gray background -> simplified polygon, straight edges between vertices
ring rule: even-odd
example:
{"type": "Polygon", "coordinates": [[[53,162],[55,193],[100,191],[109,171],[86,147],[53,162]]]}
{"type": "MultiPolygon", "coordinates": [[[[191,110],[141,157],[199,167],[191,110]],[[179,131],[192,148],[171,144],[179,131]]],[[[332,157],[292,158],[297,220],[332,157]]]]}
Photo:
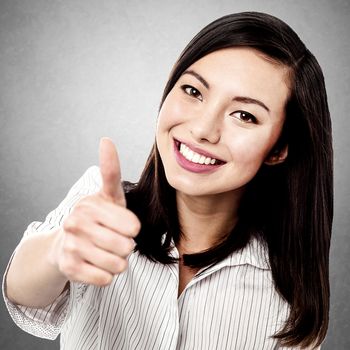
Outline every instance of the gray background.
{"type": "MultiPolygon", "coordinates": [[[[8,259],[30,221],[40,220],[63,199],[67,191],[88,166],[96,164],[99,138],[104,135],[109,136],[116,142],[120,154],[124,179],[137,180],[153,141],[157,111],[161,93],[171,67],[181,50],[197,31],[214,19],[225,14],[246,10],[258,10],[276,15],[291,25],[318,59],[324,70],[334,128],[335,166],[335,217],[331,255],[331,319],[328,336],[322,349],[350,349],[349,291],[350,279],[348,272],[349,248],[348,228],[350,223],[349,152],[350,119],[349,114],[350,76],[349,63],[350,1],[243,1],[164,1],[96,1],[0,0],[0,171],[1,273],[5,269],[8,259]]],[[[58,349],[58,343],[32,337],[19,330],[11,321],[1,300],[0,305],[0,349],[58,349]]]]}

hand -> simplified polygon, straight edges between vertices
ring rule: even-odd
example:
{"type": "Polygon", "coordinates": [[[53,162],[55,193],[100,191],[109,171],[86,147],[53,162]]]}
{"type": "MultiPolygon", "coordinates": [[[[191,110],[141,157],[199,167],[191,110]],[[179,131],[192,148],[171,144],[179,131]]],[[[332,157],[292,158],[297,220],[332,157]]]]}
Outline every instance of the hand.
{"type": "Polygon", "coordinates": [[[75,206],[58,233],[54,249],[54,261],[59,270],[68,280],[103,286],[111,283],[114,275],[123,272],[127,267],[127,258],[134,248],[135,244],[133,238],[138,234],[141,225],[136,215],[126,208],[126,201],[121,182],[120,165],[116,149],[112,141],[107,138],[102,138],[100,142],[99,154],[100,168],[103,184],[101,191],[96,194],[84,197],[75,206]]]}

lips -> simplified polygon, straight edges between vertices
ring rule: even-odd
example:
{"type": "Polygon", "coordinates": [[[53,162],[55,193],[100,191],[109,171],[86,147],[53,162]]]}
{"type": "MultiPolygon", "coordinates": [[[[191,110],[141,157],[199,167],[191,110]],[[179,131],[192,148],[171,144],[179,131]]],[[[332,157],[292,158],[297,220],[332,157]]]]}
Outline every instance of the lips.
{"type": "Polygon", "coordinates": [[[202,150],[195,146],[182,142],[178,140],[174,139],[174,148],[177,162],[184,168],[192,172],[199,173],[211,172],[217,169],[221,165],[225,164],[225,162],[215,157],[214,155],[202,150]]]}

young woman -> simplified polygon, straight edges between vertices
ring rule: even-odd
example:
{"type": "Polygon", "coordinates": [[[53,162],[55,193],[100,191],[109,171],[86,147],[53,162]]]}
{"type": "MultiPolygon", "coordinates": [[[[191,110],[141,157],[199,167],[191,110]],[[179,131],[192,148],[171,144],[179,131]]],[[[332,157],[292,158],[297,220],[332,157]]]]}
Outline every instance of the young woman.
{"type": "Polygon", "coordinates": [[[57,209],[50,213],[44,223],[34,222],[28,228],[10,263],[4,279],[4,295],[11,316],[21,328],[35,335],[52,339],[61,333],[61,349],[258,349],[317,348],[322,342],[327,332],[329,300],[328,261],[332,219],[332,158],[331,125],[323,76],[317,61],[290,27],[278,19],[264,13],[246,12],[223,17],[206,26],[187,46],[173,68],[161,102],[155,143],[139,182],[135,184],[120,181],[120,166],[114,145],[109,139],[103,138],[100,145],[100,168],[91,167],[74,186],[57,209]]]}

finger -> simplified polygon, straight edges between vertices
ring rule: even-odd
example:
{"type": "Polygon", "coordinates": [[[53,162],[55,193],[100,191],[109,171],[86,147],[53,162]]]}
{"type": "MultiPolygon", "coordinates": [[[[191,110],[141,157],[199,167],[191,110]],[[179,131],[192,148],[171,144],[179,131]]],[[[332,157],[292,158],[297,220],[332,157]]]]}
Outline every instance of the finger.
{"type": "Polygon", "coordinates": [[[87,234],[89,237],[90,242],[99,248],[115,255],[125,258],[130,255],[135,247],[135,241],[131,238],[116,233],[110,230],[105,227],[97,225],[93,225],[87,234]]]}
{"type": "Polygon", "coordinates": [[[95,266],[81,260],[78,260],[71,257],[67,258],[60,262],[59,266],[60,270],[70,281],[74,281],[100,286],[105,286],[111,283],[113,279],[114,274],[108,272],[95,266]]]}
{"type": "Polygon", "coordinates": [[[140,230],[141,224],[137,216],[130,210],[126,208],[111,204],[109,207],[107,202],[105,206],[98,214],[100,215],[95,219],[100,224],[109,228],[113,231],[127,237],[136,237],[140,230]]]}
{"type": "Polygon", "coordinates": [[[105,227],[115,232],[113,234],[120,234],[127,237],[134,237],[140,232],[141,224],[138,218],[131,210],[102,199],[97,196],[92,197],[86,199],[75,206],[70,216],[65,220],[63,225],[65,230],[79,235],[80,233],[94,235],[97,233],[93,230],[93,225],[97,227],[105,227]]]}
{"type": "Polygon", "coordinates": [[[100,170],[102,178],[103,183],[101,192],[103,196],[114,202],[124,206],[126,205],[125,197],[121,182],[121,177],[120,164],[116,148],[111,139],[104,137],[100,140],[99,151],[99,156],[100,170]]]}
{"type": "Polygon", "coordinates": [[[127,260],[119,256],[108,252],[104,250],[97,247],[90,242],[73,236],[70,239],[68,250],[66,250],[67,255],[74,257],[75,260],[80,261],[84,261],[98,268],[114,275],[122,272],[126,269],[127,265],[127,260]]]}
{"type": "Polygon", "coordinates": [[[67,233],[63,251],[62,259],[60,259],[59,268],[62,273],[70,280],[75,280],[86,281],[86,276],[93,267],[96,272],[95,268],[102,270],[97,274],[107,277],[106,273],[109,274],[117,274],[122,272],[126,269],[128,264],[126,259],[105,251],[93,245],[92,243],[71,234],[67,233]],[[86,263],[92,266],[90,269],[86,270],[86,263]]]}
{"type": "Polygon", "coordinates": [[[125,258],[124,258],[101,249],[86,241],[81,241],[80,246],[79,257],[83,260],[100,269],[112,274],[118,274],[124,271],[127,267],[127,262],[125,258]]]}
{"type": "Polygon", "coordinates": [[[76,280],[82,282],[86,284],[90,284],[98,286],[106,286],[110,284],[113,280],[114,274],[108,272],[92,265],[88,263],[83,263],[80,270],[78,275],[76,276],[76,280]]]}

